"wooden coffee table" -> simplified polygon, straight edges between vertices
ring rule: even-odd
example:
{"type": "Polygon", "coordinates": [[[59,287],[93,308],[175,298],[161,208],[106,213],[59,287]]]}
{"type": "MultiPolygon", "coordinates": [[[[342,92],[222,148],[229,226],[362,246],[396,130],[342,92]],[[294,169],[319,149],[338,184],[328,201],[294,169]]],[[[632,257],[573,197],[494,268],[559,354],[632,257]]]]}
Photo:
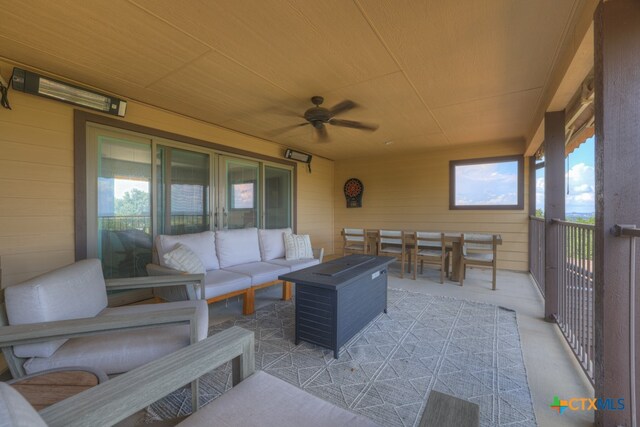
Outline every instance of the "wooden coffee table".
{"type": "Polygon", "coordinates": [[[92,368],[78,367],[48,370],[40,372],[7,382],[9,384],[25,397],[28,402],[38,411],[53,404],[79,393],[109,379],[105,374],[92,368]]]}

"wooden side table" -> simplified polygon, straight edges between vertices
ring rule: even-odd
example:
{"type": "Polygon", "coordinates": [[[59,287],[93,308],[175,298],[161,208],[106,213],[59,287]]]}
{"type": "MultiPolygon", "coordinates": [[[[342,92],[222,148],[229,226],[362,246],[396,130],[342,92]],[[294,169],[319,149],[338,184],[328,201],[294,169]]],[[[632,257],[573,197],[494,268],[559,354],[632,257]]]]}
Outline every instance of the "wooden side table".
{"type": "Polygon", "coordinates": [[[7,382],[21,394],[38,411],[42,409],[88,389],[100,383],[107,381],[108,377],[102,372],[92,368],[82,367],[71,367],[67,368],[54,369],[40,372],[7,382]]]}

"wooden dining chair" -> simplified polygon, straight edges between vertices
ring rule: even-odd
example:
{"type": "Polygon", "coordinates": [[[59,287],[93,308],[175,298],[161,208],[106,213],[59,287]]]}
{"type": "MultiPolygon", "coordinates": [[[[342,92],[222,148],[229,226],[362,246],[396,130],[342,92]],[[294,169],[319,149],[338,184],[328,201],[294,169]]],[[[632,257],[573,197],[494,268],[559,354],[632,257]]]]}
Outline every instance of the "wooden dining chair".
{"type": "Polygon", "coordinates": [[[462,286],[465,277],[467,265],[473,265],[483,267],[488,267],[492,268],[492,290],[496,290],[496,272],[497,250],[497,242],[496,235],[478,234],[469,234],[465,233],[462,237],[462,246],[461,269],[460,285],[462,286]]]}
{"type": "Polygon", "coordinates": [[[405,261],[409,263],[409,272],[411,268],[411,250],[407,246],[407,237],[404,231],[384,230],[379,230],[377,237],[377,252],[378,256],[392,256],[401,262],[400,278],[404,278],[405,261]]]}
{"type": "Polygon", "coordinates": [[[365,254],[369,253],[369,248],[367,236],[367,230],[363,229],[349,228],[344,228],[342,232],[343,240],[344,243],[343,248],[343,255],[345,256],[348,254],[365,254]]]}
{"type": "Polygon", "coordinates": [[[438,265],[440,266],[440,283],[444,283],[445,274],[448,275],[449,253],[446,249],[445,237],[444,233],[430,232],[415,232],[414,247],[413,251],[414,259],[413,279],[416,280],[418,267],[418,261],[420,261],[420,274],[423,274],[423,267],[424,263],[438,265]]]}

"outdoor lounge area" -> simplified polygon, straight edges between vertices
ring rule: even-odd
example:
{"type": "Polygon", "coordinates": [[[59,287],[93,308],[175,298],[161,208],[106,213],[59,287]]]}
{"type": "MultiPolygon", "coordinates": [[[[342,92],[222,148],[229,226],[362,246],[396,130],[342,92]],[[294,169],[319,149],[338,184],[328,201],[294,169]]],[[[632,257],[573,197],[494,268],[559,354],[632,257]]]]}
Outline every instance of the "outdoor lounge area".
{"type": "Polygon", "coordinates": [[[193,1],[145,0],[0,2],[0,362],[0,425],[239,426],[637,426],[640,415],[640,313],[639,279],[640,169],[640,4],[635,0],[490,0],[432,1],[335,0],[193,1]]]}

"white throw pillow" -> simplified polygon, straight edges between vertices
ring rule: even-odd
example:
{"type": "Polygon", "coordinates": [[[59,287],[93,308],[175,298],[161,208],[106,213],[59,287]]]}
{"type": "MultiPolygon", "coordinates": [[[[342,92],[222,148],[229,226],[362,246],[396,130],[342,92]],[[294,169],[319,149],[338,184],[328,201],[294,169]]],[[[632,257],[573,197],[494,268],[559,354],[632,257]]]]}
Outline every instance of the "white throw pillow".
{"type": "Polygon", "coordinates": [[[160,265],[169,267],[163,264],[163,258],[164,254],[175,248],[178,243],[186,246],[197,255],[202,262],[206,270],[215,270],[220,268],[216,252],[216,248],[215,235],[213,231],[204,231],[206,232],[178,235],[159,235],[156,239],[156,247],[158,254],[160,265]]]}
{"type": "Polygon", "coordinates": [[[310,259],[314,258],[309,235],[304,235],[284,234],[285,249],[286,253],[285,256],[287,260],[310,259]]]}
{"type": "Polygon", "coordinates": [[[197,274],[205,273],[205,268],[202,262],[198,256],[186,246],[182,244],[177,244],[173,250],[163,255],[164,264],[168,267],[176,270],[183,271],[188,273],[197,274]]]}

